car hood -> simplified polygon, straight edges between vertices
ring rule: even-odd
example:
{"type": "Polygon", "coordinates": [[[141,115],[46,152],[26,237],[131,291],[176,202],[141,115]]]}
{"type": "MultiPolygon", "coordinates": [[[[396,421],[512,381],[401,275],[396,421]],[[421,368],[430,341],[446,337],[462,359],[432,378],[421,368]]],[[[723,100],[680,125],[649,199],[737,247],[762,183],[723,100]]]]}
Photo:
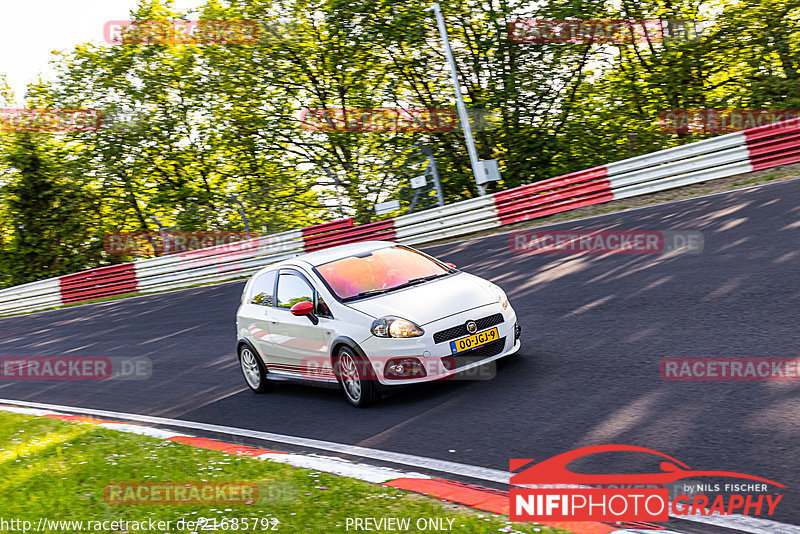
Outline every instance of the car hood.
{"type": "Polygon", "coordinates": [[[458,313],[497,302],[497,298],[488,287],[488,283],[480,278],[464,272],[362,300],[347,303],[348,306],[376,318],[391,315],[398,316],[412,321],[421,326],[436,320],[458,313]]]}

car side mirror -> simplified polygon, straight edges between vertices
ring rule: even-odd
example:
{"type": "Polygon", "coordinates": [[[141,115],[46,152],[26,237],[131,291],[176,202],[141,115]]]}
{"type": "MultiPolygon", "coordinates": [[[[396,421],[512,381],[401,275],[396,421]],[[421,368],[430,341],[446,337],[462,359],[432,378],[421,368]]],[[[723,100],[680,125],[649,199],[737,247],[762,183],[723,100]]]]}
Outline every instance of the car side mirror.
{"type": "Polygon", "coordinates": [[[452,263],[446,262],[444,264],[453,269],[456,269],[456,265],[452,263]]]}
{"type": "Polygon", "coordinates": [[[314,306],[312,302],[308,301],[303,301],[293,305],[290,309],[291,313],[296,316],[307,316],[311,322],[315,325],[319,323],[319,319],[317,317],[314,313],[314,306]]]}

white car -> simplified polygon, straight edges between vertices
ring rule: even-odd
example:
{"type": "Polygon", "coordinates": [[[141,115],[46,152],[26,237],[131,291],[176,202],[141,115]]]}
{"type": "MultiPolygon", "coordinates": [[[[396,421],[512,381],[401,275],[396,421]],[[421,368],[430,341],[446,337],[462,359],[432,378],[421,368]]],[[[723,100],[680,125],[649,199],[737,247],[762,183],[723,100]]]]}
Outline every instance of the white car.
{"type": "Polygon", "coordinates": [[[253,391],[263,393],[276,381],[306,381],[324,385],[341,386],[349,402],[361,408],[378,399],[383,388],[447,378],[519,351],[520,328],[505,293],[496,285],[409,247],[386,241],[369,241],[330,248],[298,256],[266,267],[255,274],[245,286],[237,316],[237,352],[246,382],[253,391]]]}

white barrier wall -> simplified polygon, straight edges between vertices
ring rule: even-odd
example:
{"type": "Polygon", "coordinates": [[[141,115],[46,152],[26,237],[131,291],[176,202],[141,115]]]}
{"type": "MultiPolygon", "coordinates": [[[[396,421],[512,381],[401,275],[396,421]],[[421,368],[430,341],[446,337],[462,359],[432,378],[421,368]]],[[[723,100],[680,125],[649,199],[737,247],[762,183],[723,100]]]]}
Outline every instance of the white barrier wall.
{"type": "Polygon", "coordinates": [[[505,191],[367,225],[353,226],[352,219],[323,224],[225,245],[138,261],[133,263],[95,269],[0,290],[0,314],[10,314],[45,309],[64,303],[133,292],[147,293],[233,279],[250,275],[264,266],[309,250],[380,237],[411,245],[418,245],[477,232],[590,205],[642,195],[800,161],[800,118],[720,136],[545,180],[505,191]]]}

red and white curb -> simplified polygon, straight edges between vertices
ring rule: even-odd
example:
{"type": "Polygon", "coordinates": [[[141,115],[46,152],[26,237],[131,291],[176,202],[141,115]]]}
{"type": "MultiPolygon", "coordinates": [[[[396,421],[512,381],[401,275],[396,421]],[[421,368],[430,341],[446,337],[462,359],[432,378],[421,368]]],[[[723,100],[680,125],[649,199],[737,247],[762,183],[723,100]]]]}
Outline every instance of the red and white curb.
{"type": "MultiPolygon", "coordinates": [[[[0,411],[54,418],[70,422],[96,425],[113,430],[122,431],[251,458],[278,462],[428,495],[432,497],[501,515],[509,515],[509,494],[505,491],[491,489],[418,473],[354,462],[337,457],[308,454],[296,454],[199,437],[170,430],[107,419],[111,417],[142,423],[192,429],[266,441],[328,451],[411,467],[419,467],[437,472],[458,474],[465,477],[508,484],[509,473],[493,469],[412,455],[318,440],[205,423],[96,409],[5,399],[0,399],[0,411]]],[[[800,534],[800,527],[759,518],[738,515],[732,516],[681,516],[682,519],[754,534],[800,534]]],[[[655,528],[663,534],[680,534],[670,530],[661,530],[659,525],[636,523],[564,522],[552,521],[539,524],[580,534],[651,534],[655,528]]]]}
{"type": "MultiPolygon", "coordinates": [[[[508,484],[509,473],[488,468],[388,451],[219,425],[120,412],[6,399],[0,399],[0,410],[27,415],[48,417],[76,423],[92,424],[106,428],[176,442],[195,447],[288,464],[423,494],[496,514],[509,515],[509,492],[480,487],[418,473],[354,462],[337,457],[308,454],[296,454],[199,437],[170,430],[107,419],[111,417],[153,425],[163,425],[211,432],[284,444],[351,455],[411,467],[418,467],[438,472],[458,474],[466,477],[508,484]]],[[[754,534],[800,534],[800,527],[764,519],[734,514],[730,516],[681,516],[682,519],[754,534]]],[[[578,534],[652,534],[657,525],[648,524],[584,522],[553,522],[541,522],[545,526],[562,529],[578,534]]],[[[670,530],[658,530],[663,534],[679,534],[670,530]]]]}
{"type": "MultiPolygon", "coordinates": [[[[93,425],[105,428],[179,443],[203,449],[220,451],[225,453],[271,461],[333,474],[403,490],[411,491],[496,514],[509,515],[509,501],[508,492],[480,487],[414,472],[406,472],[394,469],[349,461],[342,458],[309,454],[295,454],[232,443],[184,434],[178,434],[174,431],[59,411],[22,406],[0,405],[0,410],[17,414],[53,418],[68,422],[93,425]]],[[[555,522],[541,523],[549,527],[567,530],[577,534],[598,534],[652,532],[652,530],[622,529],[608,524],[595,522],[555,522]]],[[[672,531],[660,530],[664,534],[670,534],[672,531]]]]}

